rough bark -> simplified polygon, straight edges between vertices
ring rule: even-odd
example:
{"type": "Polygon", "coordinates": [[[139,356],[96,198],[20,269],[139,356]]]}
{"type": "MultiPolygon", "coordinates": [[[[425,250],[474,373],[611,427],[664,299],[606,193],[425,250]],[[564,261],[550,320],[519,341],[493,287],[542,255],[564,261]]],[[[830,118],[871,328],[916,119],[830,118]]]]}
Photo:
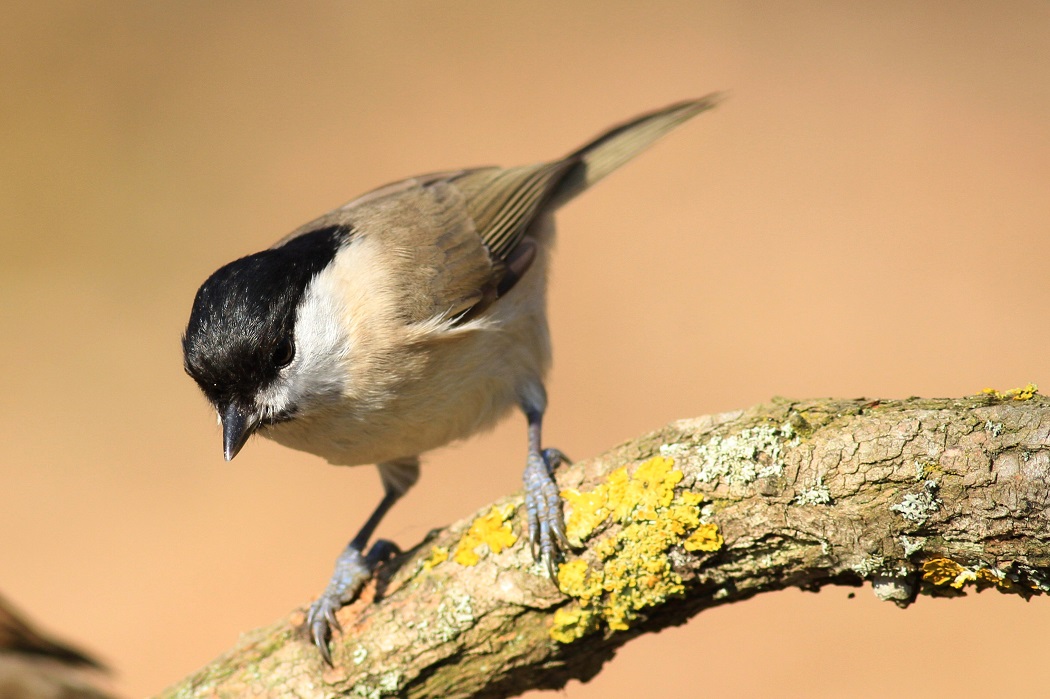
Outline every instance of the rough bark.
{"type": "Polygon", "coordinates": [[[620,645],[641,634],[682,623],[702,609],[793,586],[813,590],[829,584],[859,585],[870,580],[877,596],[904,606],[921,594],[958,595],[969,589],[991,588],[1025,597],[1050,591],[1050,401],[1028,389],[956,399],[775,401],[743,411],[680,421],[558,472],[571,532],[581,546],[569,554],[559,573],[560,591],[532,561],[522,533],[520,494],[433,534],[418,546],[384,565],[361,599],[339,613],[345,632],[333,640],[334,669],[326,667],[302,630],[303,609],[274,624],[244,635],[236,647],[161,695],[167,697],[229,696],[502,697],[594,676],[620,645]]]}

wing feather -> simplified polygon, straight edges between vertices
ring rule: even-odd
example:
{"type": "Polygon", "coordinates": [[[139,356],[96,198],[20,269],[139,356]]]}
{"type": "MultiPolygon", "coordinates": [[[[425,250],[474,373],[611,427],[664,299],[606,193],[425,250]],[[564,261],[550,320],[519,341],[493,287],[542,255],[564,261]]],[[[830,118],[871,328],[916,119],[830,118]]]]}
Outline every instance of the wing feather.
{"type": "Polygon", "coordinates": [[[503,263],[513,253],[562,176],[575,163],[565,160],[556,162],[502,169],[489,169],[472,171],[454,179],[454,184],[465,194],[467,210],[474,222],[480,238],[496,259],[503,263]]]}
{"type": "Polygon", "coordinates": [[[415,322],[440,317],[471,318],[512,288],[533,259],[536,241],[527,240],[530,227],[542,212],[555,209],[637,155],[679,124],[716,105],[722,96],[710,95],[648,113],[611,129],[561,159],[552,162],[509,168],[490,167],[439,172],[413,177],[380,187],[300,228],[276,244],[280,245],[299,235],[330,225],[349,225],[351,238],[364,235],[382,237],[381,247],[389,252],[386,261],[404,299],[404,313],[415,322]]]}

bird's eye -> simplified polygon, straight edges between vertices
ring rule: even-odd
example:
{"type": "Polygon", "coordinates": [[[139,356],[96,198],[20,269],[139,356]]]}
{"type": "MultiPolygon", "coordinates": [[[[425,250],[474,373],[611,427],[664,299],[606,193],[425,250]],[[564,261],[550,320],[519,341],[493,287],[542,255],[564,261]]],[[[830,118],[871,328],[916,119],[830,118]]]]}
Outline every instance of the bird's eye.
{"type": "Polygon", "coordinates": [[[282,368],[291,363],[295,355],[295,347],[291,338],[284,338],[277,346],[274,351],[272,358],[273,363],[276,368],[282,368]]]}

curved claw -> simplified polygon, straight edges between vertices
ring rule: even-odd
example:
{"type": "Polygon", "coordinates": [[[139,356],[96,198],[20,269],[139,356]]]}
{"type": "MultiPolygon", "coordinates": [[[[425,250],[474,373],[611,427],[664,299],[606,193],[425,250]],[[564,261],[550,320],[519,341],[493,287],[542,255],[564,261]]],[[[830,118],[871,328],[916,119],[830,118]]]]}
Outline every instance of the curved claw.
{"type": "Polygon", "coordinates": [[[311,639],[320,652],[323,659],[328,666],[334,667],[328,643],[331,636],[331,628],[334,627],[341,631],[333,609],[329,604],[330,600],[323,596],[312,604],[307,617],[307,623],[310,630],[311,639]]]}
{"type": "Polygon", "coordinates": [[[324,620],[328,623],[329,627],[342,635],[343,629],[336,615],[337,608],[334,606],[326,606],[324,610],[324,620]]]}
{"type": "Polygon", "coordinates": [[[307,625],[311,639],[328,665],[333,666],[329,644],[333,629],[340,634],[343,630],[336,614],[341,607],[353,601],[376,567],[399,551],[397,546],[387,540],[377,540],[366,557],[354,546],[348,546],[338,557],[333,574],[324,592],[311,606],[307,615],[307,625]]]}

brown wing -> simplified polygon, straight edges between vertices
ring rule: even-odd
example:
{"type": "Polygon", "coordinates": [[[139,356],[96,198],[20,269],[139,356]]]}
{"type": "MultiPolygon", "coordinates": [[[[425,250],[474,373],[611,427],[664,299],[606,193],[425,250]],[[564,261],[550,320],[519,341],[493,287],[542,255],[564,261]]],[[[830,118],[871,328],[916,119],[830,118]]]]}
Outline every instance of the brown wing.
{"type": "Polygon", "coordinates": [[[571,159],[556,162],[502,169],[494,168],[470,171],[453,179],[454,185],[466,196],[466,206],[481,239],[497,261],[506,262],[522,240],[530,225],[547,202],[552,191],[566,171],[575,164],[571,159]]]}
{"type": "Polygon", "coordinates": [[[383,186],[298,229],[278,244],[296,236],[329,225],[351,225],[351,234],[383,237],[384,264],[389,265],[405,299],[405,313],[411,320],[423,320],[439,316],[469,318],[485,308],[514,284],[531,262],[533,248],[526,236],[530,226],[545,208],[556,208],[628,161],[676,126],[719,103],[718,94],[680,103],[642,116],[613,128],[558,161],[511,168],[493,167],[441,172],[411,178],[383,186]]]}
{"type": "Polygon", "coordinates": [[[403,193],[409,193],[436,182],[441,182],[479,170],[497,168],[476,168],[445,171],[416,176],[390,183],[373,189],[343,205],[301,226],[277,241],[270,247],[278,247],[299,236],[325,227],[347,223],[355,210],[369,205],[387,198],[391,198],[403,193]]]}
{"type": "Polygon", "coordinates": [[[506,169],[492,167],[438,173],[410,178],[381,187],[304,225],[275,244],[279,246],[300,235],[329,226],[348,226],[351,237],[366,236],[381,239],[382,265],[390,272],[386,278],[398,287],[403,315],[410,321],[421,321],[440,316],[461,320],[476,315],[512,286],[532,257],[516,255],[525,233],[566,164],[557,163],[506,169]]]}
{"type": "Polygon", "coordinates": [[[0,653],[22,654],[33,656],[45,656],[59,660],[63,663],[101,668],[101,664],[80,651],[62,643],[45,636],[30,625],[4,598],[0,597],[0,653]]]}
{"type": "Polygon", "coordinates": [[[396,287],[399,311],[408,322],[418,322],[441,316],[449,318],[461,317],[472,309],[495,298],[503,266],[486,248],[469,210],[466,196],[450,181],[441,178],[423,182],[417,181],[400,186],[392,193],[369,198],[327,215],[338,219],[317,222],[322,225],[342,224],[351,226],[351,235],[370,239],[361,241],[362,249],[369,248],[383,269],[383,283],[396,287]]]}

